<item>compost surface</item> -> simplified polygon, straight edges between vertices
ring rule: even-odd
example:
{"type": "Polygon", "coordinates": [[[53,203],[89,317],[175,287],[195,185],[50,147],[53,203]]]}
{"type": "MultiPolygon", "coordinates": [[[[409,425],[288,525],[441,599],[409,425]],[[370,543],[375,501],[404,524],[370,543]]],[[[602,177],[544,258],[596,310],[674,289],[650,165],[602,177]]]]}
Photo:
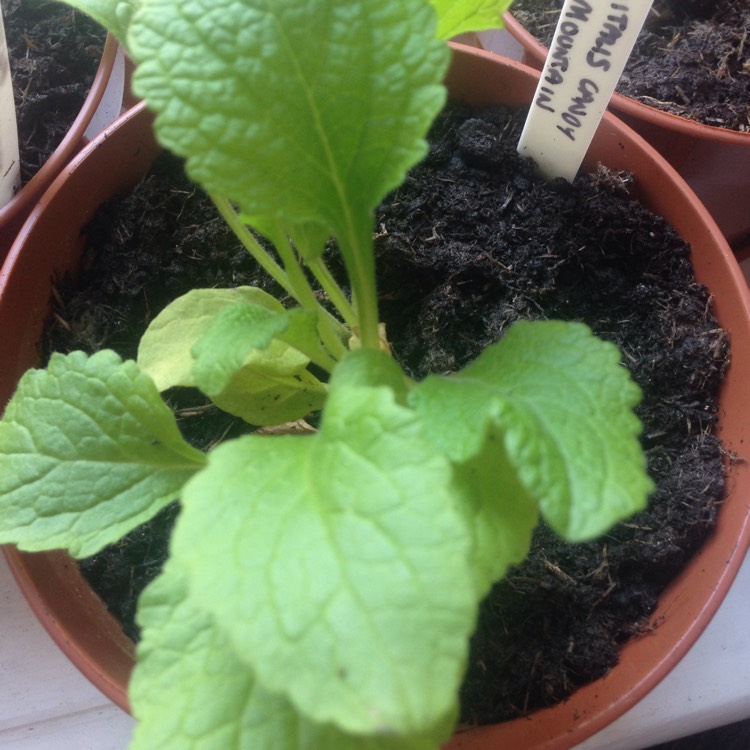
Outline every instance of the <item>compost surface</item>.
{"type": "MultiPolygon", "coordinates": [[[[540,181],[514,151],[524,114],[495,109],[480,114],[452,107],[435,124],[429,156],[383,204],[376,219],[380,305],[396,357],[413,377],[454,371],[474,358],[518,319],[559,318],[586,322],[598,334],[621,347],[623,362],[645,393],[638,412],[644,426],[642,441],[656,486],[647,510],[591,543],[573,546],[563,543],[543,525],[536,532],[529,561],[513,569],[484,601],[462,693],[463,720],[482,723],[515,717],[565,698],[578,686],[603,675],[616,663],[622,643],[645,632],[659,593],[710,532],[723,496],[722,448],[711,435],[717,416],[717,390],[727,363],[728,342],[712,315],[708,291],[693,279],[689,248],[673,231],[631,199],[632,178],[602,170],[573,184],[540,181]]],[[[263,278],[198,190],[182,179],[178,162],[165,157],[132,195],[106,208],[89,230],[91,241],[78,288],[61,280],[47,339],[49,350],[113,348],[131,358],[144,327],[168,301],[193,287],[252,284],[263,278]]],[[[124,542],[82,564],[85,572],[133,637],[138,637],[132,618],[135,597],[162,566],[167,535],[178,510],[176,504],[124,542]]],[[[246,424],[224,417],[192,391],[167,393],[187,438],[205,450],[220,439],[251,430],[246,424]]]]}

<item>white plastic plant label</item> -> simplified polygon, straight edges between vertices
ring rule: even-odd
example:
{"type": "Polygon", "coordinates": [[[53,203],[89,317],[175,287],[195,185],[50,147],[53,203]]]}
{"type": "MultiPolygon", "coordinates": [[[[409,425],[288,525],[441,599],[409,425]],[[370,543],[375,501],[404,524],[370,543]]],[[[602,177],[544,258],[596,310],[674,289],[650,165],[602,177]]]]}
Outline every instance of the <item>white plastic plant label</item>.
{"type": "Polygon", "coordinates": [[[7,46],[2,18],[2,7],[0,3],[0,208],[9,202],[20,187],[20,164],[18,142],[18,135],[10,67],[7,46]]]}
{"type": "Polygon", "coordinates": [[[552,42],[518,147],[519,154],[533,158],[542,173],[549,178],[562,177],[570,181],[574,179],[603,115],[652,4],[652,0],[565,0],[552,42]]]}

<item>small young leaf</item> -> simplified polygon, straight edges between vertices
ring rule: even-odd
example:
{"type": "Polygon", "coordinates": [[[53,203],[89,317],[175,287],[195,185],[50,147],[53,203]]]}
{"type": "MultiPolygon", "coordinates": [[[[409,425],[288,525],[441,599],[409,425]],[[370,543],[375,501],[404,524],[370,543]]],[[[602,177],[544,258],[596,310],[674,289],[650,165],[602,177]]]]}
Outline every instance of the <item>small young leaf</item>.
{"type": "Polygon", "coordinates": [[[430,0],[438,15],[438,37],[444,39],[448,39],[464,32],[503,28],[502,14],[512,5],[512,0],[430,0]]]}
{"type": "Polygon", "coordinates": [[[88,556],[120,538],[176,498],[186,480],[203,466],[206,458],[182,439],[171,411],[161,400],[153,382],[131,361],[124,362],[112,351],[102,351],[89,357],[81,352],[52,356],[47,370],[31,370],[25,374],[0,423],[0,543],[14,543],[26,551],[65,547],[75,556],[88,556]]]}
{"type": "Polygon", "coordinates": [[[245,302],[259,306],[271,311],[284,312],[283,305],[270,295],[255,287],[238,287],[227,289],[195,289],[176,299],[156,316],[140,341],[137,361],[140,368],[152,377],[160,391],[176,386],[195,386],[192,371],[194,362],[191,352],[193,346],[206,332],[222,310],[239,302],[245,302]]]}
{"type": "Polygon", "coordinates": [[[285,329],[279,333],[278,338],[285,343],[301,352],[310,360],[318,363],[329,358],[328,354],[321,344],[318,328],[318,315],[313,311],[302,308],[293,308],[286,311],[287,325],[285,329]]]}
{"type": "Polygon", "coordinates": [[[192,354],[194,359],[193,376],[198,387],[210,396],[223,392],[235,373],[242,368],[249,358],[260,369],[284,376],[296,373],[305,368],[309,361],[304,355],[274,339],[289,326],[285,312],[273,312],[257,305],[238,303],[222,309],[205,332],[192,348],[192,354]]]}
{"type": "Polygon", "coordinates": [[[193,365],[192,372],[194,383],[210,394],[218,393],[226,388],[233,374],[248,364],[269,374],[286,376],[298,374],[309,362],[327,358],[318,335],[318,317],[315,312],[301,308],[271,310],[253,303],[238,302],[221,309],[192,348],[193,365]]]}
{"type": "Polygon", "coordinates": [[[317,316],[310,311],[299,309],[286,310],[276,299],[255,287],[240,287],[233,289],[208,289],[192,290],[170,304],[154,319],[141,340],[138,356],[139,366],[153,378],[160,390],[175,386],[198,386],[221,408],[255,425],[276,424],[298,418],[322,407],[326,395],[326,387],[306,369],[311,357],[325,357],[317,333],[317,316]]]}
{"type": "MultiPolygon", "coordinates": [[[[284,375],[250,364],[234,373],[223,390],[217,393],[208,394],[213,402],[221,409],[246,421],[250,424],[261,426],[272,426],[302,418],[322,408],[327,395],[326,386],[305,368],[293,374],[284,375]]],[[[287,353],[296,353],[287,347],[287,353]]]]}
{"type": "MultiPolygon", "coordinates": [[[[469,564],[471,536],[458,505],[449,462],[431,446],[413,412],[398,405],[389,386],[360,385],[346,370],[368,371],[357,363],[373,357],[376,369],[384,367],[381,353],[363,350],[349,354],[336,368],[320,433],[309,437],[245,437],[219,447],[210,455],[208,467],[191,481],[183,494],[183,509],[173,536],[173,555],[189,576],[191,595],[228,636],[239,658],[252,668],[267,691],[286,695],[299,712],[314,721],[333,724],[352,733],[387,732],[411,734],[424,732],[454,709],[478,598],[469,564]]],[[[398,379],[390,372],[383,380],[398,379]]]]}
{"type": "Polygon", "coordinates": [[[300,418],[322,407],[328,390],[307,368],[309,357],[281,339],[287,338],[314,352],[319,348],[315,313],[303,310],[275,312],[260,306],[242,302],[223,308],[191,350],[194,358],[193,375],[195,384],[221,408],[255,425],[272,425],[300,418]]]}
{"type": "Polygon", "coordinates": [[[480,452],[492,424],[501,431],[509,460],[517,467],[520,481],[538,503],[545,518],[563,536],[575,542],[598,536],[616,522],[643,508],[652,484],[645,471],[645,460],[637,440],[642,427],[632,410],[640,398],[640,391],[620,362],[617,347],[594,337],[585,325],[549,321],[516,323],[501,341],[485,350],[470,366],[450,377],[429,377],[411,392],[411,402],[428,425],[437,445],[457,462],[463,462],[480,452]]]}
{"type": "Polygon", "coordinates": [[[452,721],[443,721],[425,736],[405,737],[393,735],[358,736],[348,735],[330,725],[316,724],[299,715],[285,698],[268,692],[257,683],[250,668],[242,664],[227,638],[210,617],[190,600],[186,579],[174,561],[169,561],[162,574],[144,592],[139,602],[138,622],[142,627],[142,638],[138,647],[138,661],[128,690],[134,714],[138,720],[130,750],[243,750],[248,747],[263,750],[437,750],[440,742],[450,734],[452,721]]]}

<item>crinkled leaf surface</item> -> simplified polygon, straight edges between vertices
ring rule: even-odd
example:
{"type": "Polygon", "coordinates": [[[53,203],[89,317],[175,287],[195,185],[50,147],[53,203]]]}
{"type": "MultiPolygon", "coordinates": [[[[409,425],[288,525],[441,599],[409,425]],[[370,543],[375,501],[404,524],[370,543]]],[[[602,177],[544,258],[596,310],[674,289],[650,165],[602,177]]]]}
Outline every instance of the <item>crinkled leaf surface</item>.
{"type": "Polygon", "coordinates": [[[435,39],[435,14],[425,0],[338,0],[323,2],[312,0],[141,0],[129,28],[128,45],[138,65],[134,86],[157,113],[156,129],[163,144],[188,159],[187,169],[194,180],[237,203],[242,212],[262,222],[273,216],[288,225],[317,221],[336,234],[349,231],[351,224],[365,222],[384,194],[401,182],[407,169],[426,153],[424,135],[446,98],[441,84],[450,54],[445,44],[435,39]]]}
{"type": "Polygon", "coordinates": [[[280,342],[278,346],[271,347],[273,340],[288,326],[288,320],[284,312],[276,313],[259,306],[241,303],[223,309],[192,349],[194,359],[193,374],[197,385],[209,395],[219,393],[226,388],[233,374],[244,365],[249,355],[258,367],[280,375],[296,373],[308,364],[308,358],[280,342]]]}
{"type": "Polygon", "coordinates": [[[174,561],[169,561],[163,574],[148,587],[140,599],[138,619],[143,631],[138,648],[138,661],[129,688],[130,699],[138,722],[130,750],[332,750],[435,750],[451,731],[452,721],[441,722],[427,735],[410,737],[348,735],[330,725],[318,724],[301,717],[283,696],[270,693],[257,683],[250,668],[239,659],[226,636],[209,615],[190,600],[186,579],[174,561]]]}
{"type": "Polygon", "coordinates": [[[431,428],[430,433],[443,451],[460,463],[480,452],[491,424],[504,434],[504,448],[524,487],[538,503],[544,516],[559,533],[572,540],[589,539],[606,531],[611,525],[644,507],[651,485],[638,439],[642,427],[632,410],[640,398],[640,390],[620,363],[617,347],[594,337],[586,326],[555,321],[516,323],[502,341],[488,348],[464,370],[449,377],[429,377],[411,393],[412,403],[431,428]]]}
{"type": "Polygon", "coordinates": [[[257,288],[245,286],[227,289],[194,289],[173,301],[154,318],[140,341],[138,355],[138,364],[142,370],[151,376],[161,392],[173,386],[194,386],[192,348],[207,331],[221,311],[242,301],[279,313],[284,311],[283,305],[270,295],[257,288]]]}
{"type": "Polygon", "coordinates": [[[438,36],[444,40],[465,32],[503,28],[502,14],[510,7],[512,0],[430,0],[438,15],[438,36]]]}
{"type": "Polygon", "coordinates": [[[222,409],[256,425],[272,425],[300,418],[322,407],[327,393],[326,386],[306,369],[310,358],[280,338],[287,338],[313,350],[318,346],[316,314],[303,310],[275,312],[257,305],[242,302],[223,308],[193,348],[193,375],[196,385],[222,409]]]}
{"type": "Polygon", "coordinates": [[[76,556],[89,556],[145,521],[177,496],[187,479],[202,467],[206,458],[182,439],[170,409],[163,403],[152,380],[131,361],[123,361],[112,351],[103,351],[89,357],[79,351],[66,356],[53,354],[47,370],[31,370],[23,378],[0,423],[0,542],[11,542],[28,551],[64,547],[76,556]]]}
{"type": "Polygon", "coordinates": [[[292,375],[306,367],[310,360],[301,349],[312,351],[318,348],[317,317],[314,312],[301,309],[277,312],[260,306],[243,302],[227,307],[221,311],[192,349],[194,361],[193,374],[196,384],[208,394],[218,393],[226,388],[233,374],[247,363],[260,370],[279,375],[292,375]]]}
{"type": "Polygon", "coordinates": [[[451,465],[427,440],[414,413],[397,404],[389,386],[360,385],[346,371],[368,357],[381,369],[384,355],[376,351],[351,352],[337,367],[320,432],[310,437],[246,437],[219,447],[210,456],[208,467],[187,484],[173,540],[173,556],[188,575],[191,594],[198,606],[210,613],[229,639],[239,658],[253,669],[264,689],[287,696],[296,709],[315,722],[332,723],[346,732],[421,733],[453,711],[475,617],[477,595],[469,565],[471,536],[453,490],[451,465]]]}

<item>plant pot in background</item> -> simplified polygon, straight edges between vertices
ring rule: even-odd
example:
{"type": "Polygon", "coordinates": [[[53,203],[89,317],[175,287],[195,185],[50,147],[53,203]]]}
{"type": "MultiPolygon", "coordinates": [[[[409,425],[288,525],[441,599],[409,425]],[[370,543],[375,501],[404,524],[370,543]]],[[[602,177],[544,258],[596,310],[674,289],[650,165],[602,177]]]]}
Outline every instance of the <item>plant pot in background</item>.
{"type": "MultiPolygon", "coordinates": [[[[609,106],[615,114],[644,138],[678,171],[708,209],[734,251],[745,256],[750,255],[750,132],[741,132],[703,124],[650,106],[615,92],[609,106]]],[[[506,29],[477,35],[481,48],[515,59],[541,71],[549,50],[509,13],[503,15],[506,29]]]]}
{"type": "MultiPolygon", "coordinates": [[[[647,693],[676,664],[704,628],[726,592],[744,556],[750,536],[747,501],[750,491],[750,468],[742,461],[728,464],[730,493],[721,510],[716,530],[704,548],[663,595],[654,618],[654,631],[624,647],[621,662],[608,676],[578,691],[566,702],[522,719],[488,727],[458,731],[447,747],[454,749],[510,748],[570,748],[616,718],[647,693]]],[[[82,248],[81,232],[99,204],[134,183],[146,170],[158,150],[151,137],[149,116],[140,105],[113,125],[76,157],[45,195],[22,230],[0,274],[0,328],[7,333],[0,356],[0,398],[4,404],[24,370],[35,364],[39,337],[48,308],[52,280],[74,270],[82,248]],[[90,194],[90,204],[80,200],[90,194]]],[[[746,458],[744,384],[750,373],[750,298],[737,264],[711,218],[679,176],[654,150],[610,115],[604,118],[585,165],[592,168],[600,161],[612,169],[633,171],[636,176],[634,192],[653,211],[664,216],[692,246],[695,274],[714,294],[716,317],[732,338],[733,358],[721,395],[720,435],[728,450],[746,458]]],[[[72,659],[117,704],[126,708],[127,673],[132,665],[132,648],[109,618],[68,559],[58,553],[21,554],[9,548],[5,551],[22,588],[50,633],[72,659]],[[77,608],[69,603],[73,593],[87,600],[77,621],[77,608]]],[[[495,103],[519,106],[530,103],[539,75],[530,69],[485,52],[457,45],[448,79],[451,97],[478,106],[495,103]]]]}
{"type": "Polygon", "coordinates": [[[86,132],[90,127],[104,96],[113,73],[118,55],[119,45],[113,36],[107,35],[100,62],[88,95],[80,111],[66,135],[43,165],[35,174],[0,211],[0,263],[4,259],[19,230],[39,199],[62,169],[86,142],[86,132]]]}

